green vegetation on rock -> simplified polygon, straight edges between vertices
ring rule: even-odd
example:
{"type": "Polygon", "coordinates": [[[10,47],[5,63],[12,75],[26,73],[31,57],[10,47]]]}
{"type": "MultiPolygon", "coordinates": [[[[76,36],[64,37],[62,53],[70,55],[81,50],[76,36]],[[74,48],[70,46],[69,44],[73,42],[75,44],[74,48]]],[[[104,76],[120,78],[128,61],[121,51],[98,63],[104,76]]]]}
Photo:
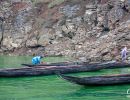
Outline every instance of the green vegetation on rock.
{"type": "Polygon", "coordinates": [[[50,4],[49,2],[48,8],[51,8],[64,2],[66,0],[56,0],[52,1],[50,4]]]}

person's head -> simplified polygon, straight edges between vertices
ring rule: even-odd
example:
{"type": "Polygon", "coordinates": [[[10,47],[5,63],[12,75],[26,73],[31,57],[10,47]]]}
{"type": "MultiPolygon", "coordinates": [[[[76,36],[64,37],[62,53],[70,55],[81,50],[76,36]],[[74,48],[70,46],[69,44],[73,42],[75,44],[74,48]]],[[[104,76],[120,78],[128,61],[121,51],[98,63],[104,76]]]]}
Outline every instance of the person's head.
{"type": "Polygon", "coordinates": [[[127,49],[127,47],[128,46],[124,45],[124,49],[127,49]]]}
{"type": "Polygon", "coordinates": [[[43,58],[43,56],[40,56],[40,58],[43,58]]]}
{"type": "Polygon", "coordinates": [[[31,55],[34,57],[37,55],[34,53],[31,55]]]}

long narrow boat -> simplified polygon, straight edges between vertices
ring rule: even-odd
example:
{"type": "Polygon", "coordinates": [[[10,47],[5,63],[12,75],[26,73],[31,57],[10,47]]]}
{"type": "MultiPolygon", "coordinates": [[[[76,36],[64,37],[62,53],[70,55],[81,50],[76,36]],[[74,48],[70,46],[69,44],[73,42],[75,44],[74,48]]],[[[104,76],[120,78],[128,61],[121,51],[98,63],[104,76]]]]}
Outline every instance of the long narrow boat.
{"type": "Polygon", "coordinates": [[[79,78],[81,77],[68,76],[64,76],[66,75],[59,74],[60,76],[61,77],[66,80],[72,83],[80,85],[89,86],[95,86],[93,85],[97,86],[98,84],[98,86],[107,85],[111,85],[126,84],[130,84],[130,74],[125,74],[119,75],[121,74],[117,75],[105,76],[99,76],[85,77],[79,78]]]}
{"type": "Polygon", "coordinates": [[[75,65],[81,65],[82,64],[83,65],[85,63],[73,62],[57,62],[59,63],[55,63],[45,64],[39,64],[35,65],[33,64],[21,64],[21,65],[30,67],[41,66],[62,66],[75,65]]]}
{"type": "Polygon", "coordinates": [[[93,71],[97,71],[102,69],[111,68],[119,68],[130,67],[130,63],[109,63],[105,64],[103,63],[101,64],[93,64],[81,65],[83,64],[79,65],[75,65],[59,66],[43,66],[27,67],[16,68],[4,69],[0,69],[0,77],[16,77],[29,76],[33,76],[48,75],[52,75],[56,73],[57,72],[64,73],[62,74],[71,73],[84,72],[93,71]]]}
{"type": "Polygon", "coordinates": [[[92,70],[95,66],[96,67],[100,66],[106,69],[108,68],[109,69],[119,68],[123,68],[130,67],[130,63],[114,62],[116,61],[112,62],[114,61],[108,61],[110,62],[97,63],[93,63],[79,62],[63,62],[57,63],[43,64],[34,65],[32,64],[23,64],[21,65],[31,67],[44,66],[80,66],[78,65],[83,66],[89,67],[88,66],[92,67],[92,70]]]}
{"type": "MultiPolygon", "coordinates": [[[[35,64],[21,64],[21,65],[30,67],[41,66],[62,66],[75,65],[89,65],[87,64],[92,65],[90,63],[86,62],[57,62],[55,63],[48,63],[33,65],[35,64]]],[[[91,63],[94,64],[102,64],[100,63],[91,63]]]]}
{"type": "Polygon", "coordinates": [[[96,71],[104,68],[102,66],[94,67],[92,68],[91,66],[85,67],[87,66],[75,65],[77,66],[73,65],[69,65],[71,66],[40,66],[30,67],[14,68],[4,69],[0,69],[0,77],[18,77],[29,76],[33,76],[48,75],[52,75],[56,73],[56,72],[65,73],[63,74],[70,73],[84,72],[87,71],[85,72],[90,71],[96,71]]]}
{"type": "Polygon", "coordinates": [[[74,61],[76,62],[72,62],[66,61],[68,62],[61,62],[51,63],[37,64],[38,65],[30,64],[21,64],[21,65],[30,67],[41,66],[62,66],[75,65],[93,65],[91,66],[96,65],[104,65],[113,64],[114,63],[115,65],[116,61],[112,61],[100,62],[93,63],[83,62],[78,62],[74,61]]]}

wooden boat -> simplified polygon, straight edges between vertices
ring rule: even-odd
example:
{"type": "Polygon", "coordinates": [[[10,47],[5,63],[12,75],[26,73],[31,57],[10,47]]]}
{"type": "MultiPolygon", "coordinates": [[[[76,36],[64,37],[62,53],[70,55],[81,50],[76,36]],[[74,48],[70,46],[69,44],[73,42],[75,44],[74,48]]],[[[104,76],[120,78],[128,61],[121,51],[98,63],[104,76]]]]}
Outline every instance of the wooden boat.
{"type": "MultiPolygon", "coordinates": [[[[99,62],[95,63],[81,62],[63,62],[51,63],[37,64],[38,65],[30,64],[21,64],[21,65],[30,67],[41,66],[63,66],[76,65],[81,65],[92,66],[96,65],[94,66],[101,65],[106,65],[111,64],[109,65],[114,64],[118,62],[112,61],[107,61],[105,62],[99,62]]],[[[119,62],[119,64],[120,64],[120,63],[119,62]]]]}
{"type": "Polygon", "coordinates": [[[64,76],[66,75],[59,74],[60,76],[61,77],[66,80],[72,83],[80,85],[89,86],[95,86],[93,85],[97,86],[98,84],[98,86],[102,85],[100,86],[105,85],[111,85],[126,84],[130,84],[130,74],[115,75],[107,76],[99,76],[85,77],[79,78],[81,77],[68,76],[64,76]]]}
{"type": "MultiPolygon", "coordinates": [[[[68,66],[68,65],[78,65],[82,63],[78,63],[78,62],[58,62],[58,63],[50,63],[50,64],[37,64],[37,65],[34,65],[34,64],[20,64],[24,66],[28,66],[28,67],[35,67],[35,66],[68,66]]],[[[82,64],[83,64],[83,63],[82,64]]]]}
{"type": "Polygon", "coordinates": [[[33,76],[48,75],[52,75],[56,73],[57,72],[59,72],[63,74],[70,73],[84,72],[93,71],[97,71],[102,69],[111,68],[119,68],[130,67],[130,64],[128,63],[104,63],[106,64],[102,63],[100,64],[88,64],[84,65],[80,64],[78,65],[74,65],[58,66],[42,66],[28,67],[16,68],[4,69],[0,69],[0,77],[16,77],[29,76],[33,76]]]}
{"type": "Polygon", "coordinates": [[[43,64],[34,65],[32,64],[21,64],[21,65],[30,67],[45,66],[73,66],[71,65],[75,66],[80,65],[80,66],[84,66],[88,67],[88,66],[92,68],[101,66],[102,68],[107,69],[122,68],[130,67],[130,63],[126,63],[111,61],[107,62],[99,63],[94,63],[80,62],[63,62],[57,63],[43,64]]]}
{"type": "MultiPolygon", "coordinates": [[[[30,67],[41,66],[63,66],[76,65],[87,65],[89,63],[86,62],[59,62],[55,63],[51,63],[39,64],[36,65],[32,64],[21,64],[21,65],[30,67]]],[[[93,63],[96,64],[102,64],[100,63],[93,63]]],[[[90,65],[91,64],[89,64],[89,65],[90,65]]]]}
{"type": "Polygon", "coordinates": [[[93,69],[91,66],[85,67],[87,66],[75,65],[77,66],[73,65],[69,65],[71,66],[42,66],[28,67],[16,68],[4,69],[0,69],[0,77],[18,77],[29,76],[33,76],[48,75],[52,75],[56,73],[57,72],[64,73],[62,74],[71,73],[83,72],[87,71],[85,72],[90,71],[95,71],[99,70],[103,68],[102,66],[100,67],[101,66],[97,67],[93,67],[93,69]]]}

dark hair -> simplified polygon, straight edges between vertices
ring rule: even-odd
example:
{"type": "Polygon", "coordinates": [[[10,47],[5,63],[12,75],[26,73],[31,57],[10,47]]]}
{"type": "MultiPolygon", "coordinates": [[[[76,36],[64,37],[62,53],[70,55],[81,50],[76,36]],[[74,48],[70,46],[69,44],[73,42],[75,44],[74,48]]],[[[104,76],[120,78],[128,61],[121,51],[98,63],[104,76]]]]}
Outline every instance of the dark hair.
{"type": "Polygon", "coordinates": [[[39,56],[42,58],[43,58],[43,56],[39,56]]]}

